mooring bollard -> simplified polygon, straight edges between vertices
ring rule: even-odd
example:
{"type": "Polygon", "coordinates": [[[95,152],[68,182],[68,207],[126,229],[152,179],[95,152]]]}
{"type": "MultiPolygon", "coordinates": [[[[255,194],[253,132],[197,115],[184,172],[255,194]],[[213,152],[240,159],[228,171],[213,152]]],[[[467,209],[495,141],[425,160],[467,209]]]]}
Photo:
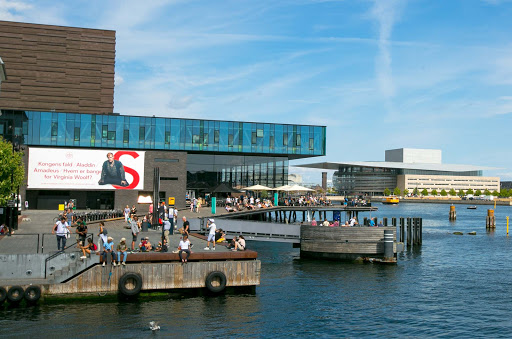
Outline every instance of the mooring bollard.
{"type": "Polygon", "coordinates": [[[452,221],[456,220],[456,213],[455,206],[453,205],[450,206],[449,216],[449,220],[452,221]]]}
{"type": "Polygon", "coordinates": [[[488,209],[487,211],[486,224],[486,228],[495,228],[496,226],[495,220],[494,211],[493,209],[488,209]]]}
{"type": "Polygon", "coordinates": [[[393,243],[393,231],[391,230],[384,230],[384,260],[394,260],[393,243]]]}

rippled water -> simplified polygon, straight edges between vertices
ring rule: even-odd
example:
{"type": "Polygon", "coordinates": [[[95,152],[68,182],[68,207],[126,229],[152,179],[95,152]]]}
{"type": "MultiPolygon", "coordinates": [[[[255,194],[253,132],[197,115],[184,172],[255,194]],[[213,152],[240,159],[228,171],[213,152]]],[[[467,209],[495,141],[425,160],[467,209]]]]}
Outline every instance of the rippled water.
{"type": "Polygon", "coordinates": [[[250,242],[249,246],[258,251],[262,264],[262,282],[255,294],[231,295],[212,297],[175,295],[151,301],[145,300],[130,303],[113,300],[97,300],[85,303],[65,302],[39,305],[34,307],[0,308],[0,337],[36,336],[41,337],[78,337],[93,336],[130,338],[179,336],[188,337],[396,337],[511,337],[512,323],[510,308],[512,304],[512,242],[506,235],[506,215],[512,216],[512,207],[496,207],[497,229],[492,234],[485,231],[485,216],[488,207],[479,206],[477,210],[467,210],[465,206],[457,206],[457,222],[448,222],[449,205],[403,204],[398,206],[379,206],[378,217],[424,217],[424,235],[421,249],[400,253],[398,266],[385,266],[326,262],[299,259],[299,251],[287,244],[250,242]],[[161,330],[154,334],[146,328],[150,320],[159,321],[161,330]],[[477,235],[454,236],[453,231],[476,231],[477,235]]]}

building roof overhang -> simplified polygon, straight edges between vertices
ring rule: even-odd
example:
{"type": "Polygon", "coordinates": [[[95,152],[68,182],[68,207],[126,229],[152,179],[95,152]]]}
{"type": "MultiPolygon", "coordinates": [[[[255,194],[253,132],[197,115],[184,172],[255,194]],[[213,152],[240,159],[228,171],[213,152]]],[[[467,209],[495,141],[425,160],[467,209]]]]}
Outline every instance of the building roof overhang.
{"type": "Polygon", "coordinates": [[[442,164],[420,163],[385,162],[381,162],[377,161],[373,162],[369,161],[363,161],[357,162],[323,162],[307,164],[295,165],[295,167],[311,168],[331,170],[338,170],[344,167],[351,167],[355,166],[371,168],[394,169],[402,169],[421,170],[430,171],[453,172],[465,172],[474,171],[493,170],[497,170],[500,168],[470,165],[452,164],[442,164]]]}

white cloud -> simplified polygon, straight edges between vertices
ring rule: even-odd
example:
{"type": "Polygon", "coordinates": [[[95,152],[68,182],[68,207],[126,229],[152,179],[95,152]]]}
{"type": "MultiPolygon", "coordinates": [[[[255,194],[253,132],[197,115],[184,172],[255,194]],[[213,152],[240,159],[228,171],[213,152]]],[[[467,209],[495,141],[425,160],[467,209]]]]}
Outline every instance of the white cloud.
{"type": "Polygon", "coordinates": [[[116,86],[120,86],[119,85],[123,84],[124,80],[122,76],[116,74],[114,78],[115,87],[116,86]]]}

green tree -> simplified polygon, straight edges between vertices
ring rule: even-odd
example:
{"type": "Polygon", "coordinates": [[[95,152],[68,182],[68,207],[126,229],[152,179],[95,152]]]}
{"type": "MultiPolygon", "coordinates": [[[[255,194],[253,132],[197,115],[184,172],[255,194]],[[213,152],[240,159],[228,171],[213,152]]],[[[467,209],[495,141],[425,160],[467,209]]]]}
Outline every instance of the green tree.
{"type": "Polygon", "coordinates": [[[467,190],[466,193],[468,195],[473,195],[474,193],[474,192],[471,188],[467,190]]]}
{"type": "Polygon", "coordinates": [[[437,196],[438,194],[437,190],[435,189],[434,188],[431,192],[431,193],[433,196],[437,196]]]}
{"type": "Polygon", "coordinates": [[[498,196],[499,194],[495,189],[492,193],[493,196],[498,196]]]}
{"type": "Polygon", "coordinates": [[[487,189],[484,190],[484,195],[488,196],[491,195],[491,192],[487,189]]]}
{"type": "Polygon", "coordinates": [[[427,189],[423,189],[421,192],[422,197],[423,196],[427,196],[428,194],[428,193],[427,189]]]}
{"type": "Polygon", "coordinates": [[[450,188],[449,195],[454,196],[458,195],[457,194],[456,191],[452,188],[451,190],[450,188]]]}
{"type": "Polygon", "coordinates": [[[461,197],[465,196],[465,194],[464,190],[460,189],[458,195],[461,197]]]}
{"type": "Polygon", "coordinates": [[[385,197],[386,196],[389,196],[391,192],[388,188],[386,188],[383,193],[385,197]]]}
{"type": "Polygon", "coordinates": [[[7,201],[14,198],[13,194],[17,191],[18,186],[21,186],[24,180],[24,172],[25,174],[24,165],[22,159],[23,154],[20,152],[13,152],[12,144],[6,141],[1,136],[0,138],[0,206],[5,206],[7,201]]]}
{"type": "Polygon", "coordinates": [[[260,196],[263,200],[264,199],[268,198],[268,192],[266,190],[262,190],[260,194],[260,196]]]}
{"type": "Polygon", "coordinates": [[[413,195],[417,196],[418,194],[419,196],[419,191],[417,187],[415,187],[413,191],[413,195]]]}
{"type": "Polygon", "coordinates": [[[441,194],[440,192],[441,196],[447,196],[448,194],[445,189],[442,189],[441,194]]]}
{"type": "Polygon", "coordinates": [[[397,187],[396,187],[393,192],[393,194],[397,196],[401,195],[401,190],[397,187]]]}
{"type": "Polygon", "coordinates": [[[408,189],[404,189],[403,194],[405,196],[407,196],[409,194],[409,190],[408,189]]]}
{"type": "Polygon", "coordinates": [[[479,196],[483,193],[479,190],[476,190],[474,194],[475,196],[479,196]]]}
{"type": "Polygon", "coordinates": [[[510,196],[510,191],[504,188],[505,189],[501,189],[499,193],[499,197],[501,197],[505,198],[510,196]]]}

